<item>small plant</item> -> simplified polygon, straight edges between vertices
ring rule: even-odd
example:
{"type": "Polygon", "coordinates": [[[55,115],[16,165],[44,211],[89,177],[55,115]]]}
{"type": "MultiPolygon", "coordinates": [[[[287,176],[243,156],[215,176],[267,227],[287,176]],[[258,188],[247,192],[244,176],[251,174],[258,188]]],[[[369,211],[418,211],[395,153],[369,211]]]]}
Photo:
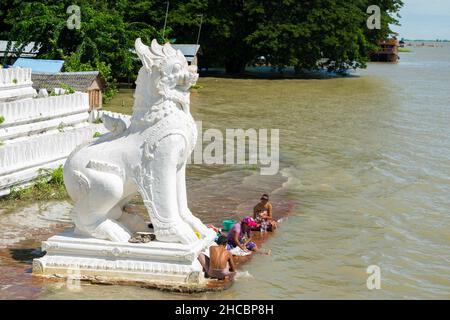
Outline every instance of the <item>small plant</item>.
{"type": "Polygon", "coordinates": [[[102,136],[103,135],[99,132],[95,132],[93,136],[93,138],[98,138],[102,136]]]}
{"type": "Polygon", "coordinates": [[[203,88],[203,86],[198,84],[196,84],[190,87],[192,88],[189,89],[194,90],[198,90],[203,88]]]}
{"type": "Polygon", "coordinates": [[[62,121],[58,126],[57,128],[59,132],[62,132],[60,133],[64,132],[64,130],[66,126],[62,121]]]}
{"type": "Polygon", "coordinates": [[[62,83],[60,84],[61,88],[65,90],[65,94],[71,94],[75,93],[75,90],[73,88],[66,84],[62,83]]]}
{"type": "Polygon", "coordinates": [[[5,121],[5,120],[4,116],[0,115],[0,125],[4,123],[5,121]]]}
{"type": "Polygon", "coordinates": [[[13,188],[10,194],[1,200],[0,203],[9,203],[13,204],[17,200],[29,200],[38,201],[59,200],[66,199],[68,196],[64,185],[63,172],[63,166],[59,166],[58,168],[53,170],[49,169],[43,169],[39,170],[39,174],[35,181],[31,186],[24,188],[13,188]]]}
{"type": "Polygon", "coordinates": [[[13,84],[17,84],[18,82],[19,81],[15,78],[12,80],[13,84]]]}
{"type": "Polygon", "coordinates": [[[0,140],[0,147],[4,146],[4,142],[0,140]]]}
{"type": "Polygon", "coordinates": [[[103,122],[103,121],[100,117],[96,119],[96,121],[95,119],[93,123],[96,124],[102,124],[103,122]]]}

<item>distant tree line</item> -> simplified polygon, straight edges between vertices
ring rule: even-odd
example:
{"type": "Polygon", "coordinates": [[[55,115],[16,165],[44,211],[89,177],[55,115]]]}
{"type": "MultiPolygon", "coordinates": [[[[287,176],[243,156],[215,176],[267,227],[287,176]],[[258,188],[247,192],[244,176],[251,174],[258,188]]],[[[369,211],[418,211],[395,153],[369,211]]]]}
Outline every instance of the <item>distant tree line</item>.
{"type": "Polygon", "coordinates": [[[111,85],[116,80],[133,78],[139,65],[132,50],[135,38],[140,37],[148,43],[155,37],[161,42],[168,41],[179,43],[196,43],[201,18],[203,23],[200,41],[203,53],[201,66],[224,67],[228,73],[238,73],[245,70],[245,66],[260,56],[264,56],[267,63],[273,66],[294,66],[298,70],[323,67],[331,71],[343,71],[353,68],[365,67],[370,51],[375,50],[379,40],[393,34],[388,26],[398,23],[398,13],[403,4],[400,0],[171,0],[167,24],[164,34],[163,30],[167,0],[46,0],[34,1],[22,0],[0,0],[0,38],[24,44],[34,42],[40,46],[39,57],[50,59],[64,59],[66,70],[73,71],[93,69],[99,69],[111,85]],[[368,18],[367,9],[370,5],[378,5],[381,9],[381,30],[368,30],[366,23],[368,18]],[[67,29],[69,14],[65,12],[69,6],[75,4],[81,8],[81,29],[67,29]]]}

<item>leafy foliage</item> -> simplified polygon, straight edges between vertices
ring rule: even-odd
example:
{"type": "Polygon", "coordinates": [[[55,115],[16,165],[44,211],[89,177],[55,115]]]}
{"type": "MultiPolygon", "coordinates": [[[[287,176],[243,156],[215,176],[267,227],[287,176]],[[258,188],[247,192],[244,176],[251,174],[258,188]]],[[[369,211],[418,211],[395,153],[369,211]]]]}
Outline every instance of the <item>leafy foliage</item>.
{"type": "Polygon", "coordinates": [[[229,73],[244,72],[245,66],[263,55],[271,66],[281,66],[294,65],[298,70],[324,67],[331,71],[343,72],[347,69],[365,67],[369,52],[376,49],[379,40],[393,34],[388,26],[398,23],[398,12],[404,3],[400,0],[251,0],[171,0],[167,26],[163,32],[166,7],[166,0],[95,0],[51,0],[43,1],[3,0],[0,9],[0,25],[10,40],[15,40],[23,45],[33,41],[41,46],[39,57],[53,59],[65,59],[65,71],[83,71],[95,69],[99,70],[109,85],[107,97],[114,94],[118,80],[133,80],[140,65],[132,51],[134,40],[139,36],[148,44],[153,37],[161,42],[196,43],[200,21],[204,21],[200,41],[203,52],[200,65],[225,67],[229,73]],[[68,15],[65,9],[73,3],[81,7],[81,30],[69,30],[66,26],[68,15]],[[369,30],[365,24],[369,16],[366,12],[370,5],[379,5],[382,11],[381,30],[369,30]]]}
{"type": "Polygon", "coordinates": [[[67,193],[65,189],[63,175],[63,167],[61,166],[54,170],[46,169],[41,169],[38,177],[34,183],[30,187],[13,189],[9,195],[1,199],[1,203],[4,204],[12,201],[21,200],[46,201],[47,200],[59,200],[67,198],[67,193]]]}
{"type": "Polygon", "coordinates": [[[65,94],[71,94],[75,93],[75,90],[71,87],[68,85],[64,83],[61,83],[61,88],[65,90],[65,94]]]}

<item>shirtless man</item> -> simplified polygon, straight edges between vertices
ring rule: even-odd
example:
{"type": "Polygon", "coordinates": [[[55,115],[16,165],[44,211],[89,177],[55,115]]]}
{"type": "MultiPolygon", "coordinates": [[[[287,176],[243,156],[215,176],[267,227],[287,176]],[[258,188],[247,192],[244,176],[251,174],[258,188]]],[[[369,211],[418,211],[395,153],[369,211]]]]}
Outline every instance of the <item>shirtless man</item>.
{"type": "Polygon", "coordinates": [[[210,255],[209,259],[205,254],[200,254],[199,258],[198,258],[204,269],[209,277],[217,279],[222,280],[226,278],[232,278],[234,275],[236,270],[232,255],[227,249],[227,244],[228,240],[226,236],[221,235],[216,242],[219,245],[215,246],[211,246],[209,250],[210,255]]]}
{"type": "Polygon", "coordinates": [[[258,224],[259,228],[264,219],[268,224],[269,226],[269,231],[274,231],[278,226],[277,222],[273,219],[272,210],[272,205],[269,201],[269,195],[267,194],[263,194],[261,198],[259,203],[254,207],[254,219],[258,224]]]}

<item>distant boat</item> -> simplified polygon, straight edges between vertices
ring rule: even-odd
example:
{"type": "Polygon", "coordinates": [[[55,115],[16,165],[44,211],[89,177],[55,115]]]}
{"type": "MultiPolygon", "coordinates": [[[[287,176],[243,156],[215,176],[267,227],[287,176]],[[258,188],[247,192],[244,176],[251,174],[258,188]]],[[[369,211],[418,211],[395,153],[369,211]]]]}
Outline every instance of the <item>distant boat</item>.
{"type": "Polygon", "coordinates": [[[390,38],[392,39],[388,39],[380,41],[380,50],[371,54],[370,53],[370,57],[371,61],[378,62],[397,62],[399,58],[398,54],[399,42],[396,38],[390,38]]]}

